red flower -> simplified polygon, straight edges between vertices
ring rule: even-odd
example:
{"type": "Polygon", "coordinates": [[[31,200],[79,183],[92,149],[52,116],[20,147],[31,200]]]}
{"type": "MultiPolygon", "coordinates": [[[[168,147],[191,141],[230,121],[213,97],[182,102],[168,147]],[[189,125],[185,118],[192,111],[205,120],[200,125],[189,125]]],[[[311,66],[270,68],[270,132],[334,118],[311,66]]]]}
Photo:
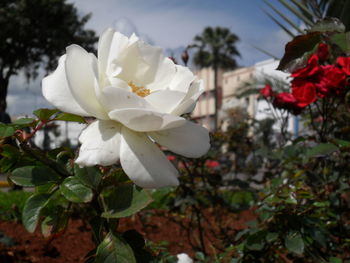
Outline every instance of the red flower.
{"type": "Polygon", "coordinates": [[[260,89],[260,93],[263,97],[268,98],[268,97],[272,97],[273,95],[272,87],[271,86],[266,84],[264,88],[260,89]]]}
{"type": "Polygon", "coordinates": [[[306,80],[300,79],[296,79],[292,81],[292,93],[297,102],[298,106],[302,108],[303,108],[316,101],[317,98],[316,93],[316,87],[314,83],[306,80]]]}
{"type": "Polygon", "coordinates": [[[318,56],[315,54],[313,54],[308,60],[307,64],[305,67],[298,69],[293,72],[291,76],[295,78],[308,78],[313,77],[318,73],[320,72],[320,68],[318,64],[318,56]]]}
{"type": "Polygon", "coordinates": [[[169,161],[172,161],[176,159],[177,158],[173,155],[168,155],[167,158],[169,161]]]}
{"type": "Polygon", "coordinates": [[[214,168],[220,165],[218,161],[208,160],[207,160],[205,164],[206,166],[210,168],[214,168]]]}
{"type": "Polygon", "coordinates": [[[291,112],[296,115],[301,113],[301,107],[299,107],[298,103],[293,94],[287,92],[283,92],[276,95],[274,100],[273,103],[274,106],[281,109],[285,109],[291,112]]]}
{"type": "Polygon", "coordinates": [[[348,75],[350,75],[350,57],[338,57],[337,62],[342,68],[343,71],[348,75]]]}
{"type": "Polygon", "coordinates": [[[337,93],[338,94],[342,92],[346,85],[346,76],[345,72],[341,69],[333,65],[327,65],[325,66],[321,66],[323,72],[320,76],[320,78],[317,84],[316,84],[318,96],[322,98],[329,95],[333,92],[337,93]]]}
{"type": "Polygon", "coordinates": [[[320,43],[317,50],[317,53],[316,53],[320,61],[324,61],[328,59],[329,57],[329,46],[327,44],[321,43],[320,43]]]}

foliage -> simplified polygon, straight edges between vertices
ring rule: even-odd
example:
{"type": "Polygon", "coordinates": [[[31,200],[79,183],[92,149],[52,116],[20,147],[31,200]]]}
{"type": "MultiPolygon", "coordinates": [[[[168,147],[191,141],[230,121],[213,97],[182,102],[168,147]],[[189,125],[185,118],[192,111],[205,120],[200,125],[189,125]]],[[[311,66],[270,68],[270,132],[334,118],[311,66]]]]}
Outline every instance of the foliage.
{"type": "Polygon", "coordinates": [[[40,66],[44,66],[47,71],[53,69],[57,62],[57,58],[62,55],[67,43],[75,43],[80,45],[91,51],[94,51],[94,45],[97,40],[94,31],[85,29],[84,27],[90,18],[90,14],[79,18],[78,12],[73,4],[69,4],[64,0],[8,0],[0,2],[0,25],[2,29],[0,33],[0,42],[2,43],[0,47],[0,108],[3,112],[6,108],[6,99],[8,86],[10,77],[17,74],[20,70],[25,69],[28,77],[35,77],[40,66]]]}
{"type": "Polygon", "coordinates": [[[14,191],[4,192],[0,191],[0,218],[4,220],[13,220],[20,221],[23,208],[26,201],[32,194],[31,192],[18,191],[14,191]]]}
{"type": "Polygon", "coordinates": [[[10,202],[17,202],[17,193],[23,198],[16,209],[17,214],[22,213],[22,223],[29,232],[33,232],[40,226],[42,234],[46,237],[54,238],[62,234],[68,225],[70,216],[79,215],[91,225],[97,248],[86,257],[86,262],[131,262],[135,262],[140,256],[144,258],[153,258],[144,248],[144,244],[138,242],[135,246],[135,239],[144,242],[142,237],[136,232],[130,236],[130,232],[118,233],[118,219],[132,215],[147,206],[152,200],[149,192],[134,185],[117,165],[109,167],[97,167],[81,168],[74,164],[75,152],[70,148],[59,148],[48,151],[41,150],[30,143],[31,138],[41,129],[55,121],[62,119],[66,121],[85,122],[83,118],[71,114],[61,113],[57,110],[41,109],[34,112],[36,119],[21,119],[12,124],[4,125],[3,130],[8,131],[10,126],[14,131],[2,133],[4,142],[16,139],[19,144],[2,144],[1,149],[1,171],[9,174],[9,180],[19,186],[35,188],[32,193],[18,192],[3,194],[3,198],[9,195],[9,199],[1,199],[5,209],[9,209],[10,202]]]}
{"type": "MultiPolygon", "coordinates": [[[[264,188],[258,192],[259,200],[257,204],[259,217],[254,221],[250,223],[250,228],[242,231],[236,236],[236,250],[238,262],[339,262],[349,260],[349,228],[347,223],[349,219],[348,211],[349,201],[348,195],[350,190],[349,179],[348,153],[349,139],[347,124],[349,120],[348,107],[349,84],[344,80],[350,78],[343,62],[348,60],[344,48],[348,48],[349,42],[345,41],[347,32],[339,32],[339,22],[335,20],[333,30],[327,19],[327,28],[324,32],[318,31],[319,41],[300,52],[298,56],[290,55],[287,47],[284,59],[281,63],[282,67],[292,72],[291,92],[285,98],[284,104],[276,103],[278,96],[271,87],[265,87],[261,93],[275,109],[293,113],[301,114],[303,123],[307,129],[304,136],[292,140],[286,139],[284,144],[274,149],[259,152],[264,161],[264,166],[270,168],[265,171],[264,177],[265,181],[264,188]],[[302,57],[305,64],[301,65],[285,66],[302,57]],[[304,89],[304,96],[300,97],[299,89],[304,89]],[[336,72],[340,74],[337,78],[330,77],[336,72]],[[332,74],[328,74],[326,70],[330,70],[332,74]]],[[[298,37],[287,45],[294,45],[295,41],[304,43],[312,33],[308,33],[304,38],[298,37]]],[[[321,21],[319,25],[325,24],[321,21]]]]}
{"type": "Polygon", "coordinates": [[[265,11],[266,14],[282,29],[293,38],[296,37],[296,33],[293,32],[293,30],[300,34],[304,34],[303,28],[291,19],[291,15],[302,22],[302,26],[306,27],[307,29],[314,28],[317,22],[328,17],[338,18],[340,21],[339,25],[345,26],[346,30],[350,30],[350,21],[348,15],[350,8],[350,1],[346,0],[336,0],[338,1],[330,0],[277,0],[288,12],[288,14],[283,11],[283,10],[270,2],[272,1],[264,0],[269,9],[274,12],[265,11]]]}

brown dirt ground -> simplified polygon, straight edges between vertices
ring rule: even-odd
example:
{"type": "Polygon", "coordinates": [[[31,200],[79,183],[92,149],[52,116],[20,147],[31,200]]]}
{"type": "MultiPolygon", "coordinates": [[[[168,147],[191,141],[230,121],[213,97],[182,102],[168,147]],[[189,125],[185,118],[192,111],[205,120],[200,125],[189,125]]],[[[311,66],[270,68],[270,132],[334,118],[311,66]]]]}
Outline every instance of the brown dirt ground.
{"type": "MultiPolygon", "coordinates": [[[[9,247],[0,244],[0,263],[71,263],[84,262],[84,257],[94,246],[89,227],[83,223],[81,219],[74,219],[69,222],[69,226],[64,234],[51,240],[44,238],[38,230],[32,234],[27,232],[21,224],[9,221],[0,221],[0,231],[12,238],[16,241],[16,245],[9,247]]],[[[166,240],[168,243],[168,248],[171,254],[175,254],[184,252],[193,256],[194,250],[200,246],[200,241],[198,229],[192,224],[190,220],[182,216],[162,211],[153,211],[139,214],[129,218],[121,220],[118,230],[123,231],[131,229],[135,229],[147,239],[157,243],[166,240]]],[[[222,234],[216,224],[225,224],[226,229],[228,234],[233,236],[237,230],[243,229],[247,227],[245,223],[255,218],[254,211],[245,211],[239,214],[229,213],[225,213],[219,218],[216,211],[208,209],[204,212],[203,227],[204,231],[203,236],[204,246],[209,254],[216,253],[221,250],[223,245],[220,241],[222,234]]]]}

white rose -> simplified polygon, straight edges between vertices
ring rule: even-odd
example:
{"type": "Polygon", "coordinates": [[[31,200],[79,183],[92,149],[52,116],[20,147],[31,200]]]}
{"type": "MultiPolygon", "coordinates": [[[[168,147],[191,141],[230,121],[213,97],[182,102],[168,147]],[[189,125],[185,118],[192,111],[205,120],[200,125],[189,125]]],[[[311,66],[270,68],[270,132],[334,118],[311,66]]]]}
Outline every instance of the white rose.
{"type": "Polygon", "coordinates": [[[177,263],[193,263],[193,261],[186,253],[182,253],[177,255],[178,260],[177,263]]]}
{"type": "Polygon", "coordinates": [[[43,79],[42,83],[43,95],[49,102],[62,111],[83,116],[94,116],[97,120],[92,123],[81,133],[79,140],[82,144],[76,162],[81,166],[106,165],[112,165],[119,159],[125,173],[138,185],[145,188],[154,188],[178,185],[178,172],[167,159],[156,143],[166,147],[175,153],[192,158],[200,157],[207,152],[210,146],[208,131],[201,126],[186,120],[180,116],[193,110],[196,101],[203,91],[202,82],[197,80],[188,68],[174,64],[172,60],[164,56],[160,48],[151,46],[143,42],[134,35],[129,38],[109,28],[101,35],[98,46],[98,58],[77,45],[67,47],[66,54],[61,57],[57,69],[50,75],[43,79]]]}

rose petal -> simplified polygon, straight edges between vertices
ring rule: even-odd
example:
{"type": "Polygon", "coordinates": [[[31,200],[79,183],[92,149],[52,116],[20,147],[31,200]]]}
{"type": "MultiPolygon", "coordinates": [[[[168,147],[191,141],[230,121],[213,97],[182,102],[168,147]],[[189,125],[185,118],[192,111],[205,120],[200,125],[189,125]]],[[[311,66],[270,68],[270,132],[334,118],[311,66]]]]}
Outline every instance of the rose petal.
{"type": "Polygon", "coordinates": [[[53,73],[46,77],[42,81],[42,89],[43,95],[49,102],[62,111],[83,116],[90,116],[90,114],[85,111],[78,103],[74,98],[69,88],[66,75],[65,68],[65,64],[66,54],[60,57],[57,69],[53,73]]]}
{"type": "Polygon", "coordinates": [[[152,109],[152,106],[143,98],[130,91],[130,89],[126,83],[120,80],[119,87],[106,87],[102,90],[100,100],[102,104],[108,113],[109,112],[115,110],[127,108],[147,108],[152,109]]]}
{"type": "Polygon", "coordinates": [[[151,90],[152,91],[167,89],[169,88],[169,85],[174,77],[176,72],[176,66],[172,60],[166,57],[160,63],[157,70],[154,81],[146,86],[146,88],[151,90]]]}
{"type": "Polygon", "coordinates": [[[109,113],[109,117],[114,120],[120,122],[127,127],[135,131],[142,132],[156,131],[178,127],[183,125],[187,122],[184,118],[162,113],[158,112],[148,109],[121,109],[119,110],[114,110],[109,113]]]}
{"type": "Polygon", "coordinates": [[[156,132],[149,133],[150,137],[160,144],[166,147],[171,151],[178,154],[191,158],[197,158],[205,154],[209,150],[210,146],[209,140],[210,142],[209,134],[208,130],[201,126],[187,120],[186,124],[180,127],[156,132]]]}
{"type": "Polygon", "coordinates": [[[200,80],[192,83],[188,91],[188,92],[183,100],[170,114],[179,116],[186,113],[192,112],[195,106],[196,102],[200,96],[204,91],[203,82],[204,81],[200,80]]]}
{"type": "Polygon", "coordinates": [[[138,186],[145,188],[157,188],[169,186],[177,186],[179,182],[177,178],[178,172],[161,151],[148,137],[146,134],[133,132],[125,127],[122,128],[121,149],[121,156],[120,160],[124,171],[138,186]]]}
{"type": "Polygon", "coordinates": [[[114,121],[109,121],[97,120],[89,125],[86,129],[84,129],[79,138],[80,143],[82,143],[79,153],[79,157],[76,159],[76,163],[82,166],[89,166],[100,165],[107,166],[116,163],[119,158],[120,148],[120,140],[121,136],[120,133],[121,125],[114,121]]]}
{"type": "Polygon", "coordinates": [[[195,77],[191,71],[186,67],[180,65],[176,65],[176,72],[169,86],[170,89],[175,90],[176,90],[187,93],[192,82],[194,81],[195,77]]]}
{"type": "Polygon", "coordinates": [[[183,99],[185,97],[186,93],[173,90],[165,89],[167,90],[158,90],[153,92],[149,95],[145,97],[145,100],[149,103],[160,112],[169,113],[171,113],[179,104],[183,99]]]}
{"type": "Polygon", "coordinates": [[[115,30],[109,28],[108,29],[104,31],[99,40],[98,45],[98,63],[100,75],[99,78],[104,77],[107,68],[107,64],[110,48],[111,50],[111,45],[115,30]]]}
{"type": "Polygon", "coordinates": [[[98,101],[96,97],[95,89],[95,85],[97,76],[95,76],[96,65],[93,65],[96,61],[94,57],[78,45],[72,45],[67,48],[67,55],[65,63],[66,74],[70,90],[76,100],[86,112],[90,113],[91,116],[94,116],[100,119],[109,119],[106,113],[98,101]]]}

